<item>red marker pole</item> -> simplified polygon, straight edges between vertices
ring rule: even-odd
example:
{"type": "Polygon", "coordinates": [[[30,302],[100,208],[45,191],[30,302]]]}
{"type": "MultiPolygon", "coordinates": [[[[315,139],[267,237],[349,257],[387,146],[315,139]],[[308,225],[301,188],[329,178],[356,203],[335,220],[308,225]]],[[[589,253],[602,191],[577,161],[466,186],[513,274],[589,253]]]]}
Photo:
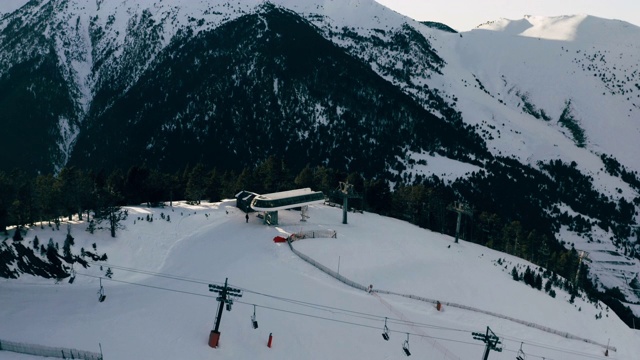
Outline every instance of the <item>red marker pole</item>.
{"type": "Polygon", "coordinates": [[[269,334],[268,343],[267,345],[270,349],[272,346],[272,333],[269,334]]]}

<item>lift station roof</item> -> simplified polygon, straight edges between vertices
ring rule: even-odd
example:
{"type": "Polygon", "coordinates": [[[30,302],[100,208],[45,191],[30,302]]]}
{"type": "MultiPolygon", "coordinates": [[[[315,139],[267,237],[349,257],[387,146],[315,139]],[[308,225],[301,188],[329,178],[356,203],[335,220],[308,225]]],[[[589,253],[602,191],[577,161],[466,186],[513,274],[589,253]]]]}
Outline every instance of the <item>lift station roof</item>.
{"type": "Polygon", "coordinates": [[[320,191],[313,191],[309,188],[304,188],[287,191],[268,194],[258,195],[254,198],[251,204],[251,208],[257,211],[274,211],[295,208],[318,203],[324,202],[324,194],[320,191]]]}

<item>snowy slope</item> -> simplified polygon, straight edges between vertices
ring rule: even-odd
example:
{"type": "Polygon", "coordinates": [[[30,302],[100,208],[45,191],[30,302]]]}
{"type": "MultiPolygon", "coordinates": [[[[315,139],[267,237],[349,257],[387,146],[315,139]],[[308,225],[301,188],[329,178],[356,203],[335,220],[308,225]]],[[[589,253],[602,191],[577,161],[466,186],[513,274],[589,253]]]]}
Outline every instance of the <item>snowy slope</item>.
{"type": "MultiPolygon", "coordinates": [[[[75,253],[96,243],[98,252],[107,252],[109,259],[101,272],[96,264],[88,269],[79,269],[75,284],[26,277],[0,281],[0,316],[3,320],[0,339],[97,351],[100,343],[107,359],[202,359],[214,356],[220,359],[347,358],[404,358],[401,347],[408,334],[412,355],[440,359],[466,359],[481,356],[483,344],[472,339],[471,332],[484,332],[489,325],[503,341],[504,352],[491,354],[491,359],[513,359],[521,344],[528,358],[564,359],[605,358],[603,345],[610,339],[617,351],[609,353],[611,359],[633,359],[640,349],[640,339],[603,305],[597,307],[578,298],[572,306],[563,290],[554,298],[511,279],[510,269],[517,264],[528,265],[525,261],[462,241],[455,245],[452,239],[399,221],[372,214],[349,214],[349,225],[341,224],[341,210],[321,205],[310,207],[311,218],[302,224],[296,211],[280,211],[280,227],[267,227],[254,215],[246,225],[243,214],[229,202],[193,206],[179,204],[161,209],[130,207],[125,229],[113,240],[104,231],[91,235],[85,231],[86,224],[74,222],[69,228],[76,239],[75,253]],[[439,313],[432,304],[391,295],[374,295],[346,286],[300,259],[285,245],[272,242],[273,236],[306,230],[336,229],[337,239],[309,239],[293,242],[295,249],[354,281],[381,289],[455,303],[537,324],[589,340],[593,343],[570,339],[479,312],[446,306],[439,313]],[[214,294],[207,291],[207,283],[221,285],[227,277],[232,286],[245,290],[230,312],[223,312],[220,347],[212,350],[207,344],[217,308],[214,294]],[[102,304],[97,301],[98,277],[102,277],[107,298],[102,304]],[[380,335],[387,316],[391,340],[386,343],[380,335]],[[259,329],[252,329],[250,320],[255,304],[259,329]],[[103,277],[109,265],[114,273],[112,281],[103,277]],[[273,348],[265,347],[269,333],[274,334],[273,348]],[[594,318],[600,311],[605,315],[599,321],[594,318]],[[153,222],[145,221],[147,215],[153,216],[153,222]]],[[[24,241],[52,238],[60,243],[66,233],[61,231],[30,229],[24,241]]],[[[30,358],[0,351],[0,359],[26,359],[30,358]]]]}
{"type": "MultiPolygon", "coordinates": [[[[531,17],[516,21],[502,20],[464,34],[454,46],[444,75],[452,79],[452,90],[460,99],[459,105],[466,121],[478,125],[494,153],[513,155],[522,162],[536,166],[536,162],[557,159],[576,161],[580,170],[593,178],[593,186],[602,193],[614,199],[622,197],[630,201],[638,196],[637,191],[622,181],[607,174],[599,157],[603,153],[616,158],[629,169],[639,170],[637,139],[640,135],[640,73],[637,67],[640,50],[635,40],[640,36],[640,28],[624,22],[601,19],[589,16],[578,15],[555,18],[531,17]],[[584,147],[576,147],[570,133],[558,121],[568,102],[587,139],[584,147]],[[550,120],[538,119],[523,110],[525,100],[548,115],[550,120]],[[453,78],[454,74],[464,74],[463,68],[469,70],[472,77],[453,78]]],[[[557,237],[589,255],[592,272],[604,286],[624,288],[640,270],[637,260],[625,256],[610,242],[610,234],[597,228],[592,234],[594,243],[564,228],[557,237]]],[[[565,206],[571,214],[576,214],[570,208],[565,206]]]]}
{"type": "MultiPolygon", "coordinates": [[[[316,0],[310,1],[276,0],[270,2],[299,13],[319,28],[326,37],[367,63],[382,76],[419,100],[428,99],[428,90],[436,89],[461,114],[465,123],[476,126],[493,154],[513,157],[535,167],[538,161],[561,159],[565,162],[576,161],[580,170],[593,178],[595,189],[615,200],[623,197],[630,202],[638,196],[637,192],[621,180],[605,173],[599,156],[604,153],[614,157],[630,170],[640,171],[637,140],[640,136],[640,72],[638,68],[640,28],[627,23],[582,15],[549,18],[532,16],[517,20],[500,20],[485,24],[470,32],[452,34],[429,28],[386,8],[372,0],[316,0]],[[446,63],[439,71],[426,67],[420,53],[413,51],[407,53],[369,46],[375,40],[390,41],[406,25],[422,34],[446,63]],[[583,147],[579,147],[570,131],[557,122],[568,108],[587,137],[583,147]],[[384,65],[404,70],[410,75],[407,81],[384,72],[384,65]],[[538,112],[544,111],[550,120],[539,119],[524,110],[527,104],[538,112]],[[345,28],[363,38],[358,40],[342,37],[345,28]]],[[[237,1],[122,0],[106,1],[68,1],[44,0],[22,8],[17,12],[25,20],[24,25],[43,24],[43,34],[52,41],[76,98],[78,108],[85,112],[89,110],[96,92],[108,85],[115,84],[125,91],[182,29],[192,29],[195,33],[213,28],[245,14],[256,12],[265,2],[261,0],[237,1]],[[35,16],[49,6],[57,11],[44,19],[35,16]]],[[[593,243],[563,228],[557,238],[591,253],[593,271],[607,287],[626,287],[628,280],[640,272],[639,261],[621,257],[610,240],[611,233],[597,230],[591,236],[597,241],[593,243]]],[[[434,174],[450,182],[478,170],[476,166],[437,156],[413,153],[413,160],[426,160],[426,165],[409,166],[409,172],[424,175],[434,174]]],[[[65,140],[61,147],[65,153],[71,152],[79,127],[62,119],[60,128],[65,140]]],[[[12,47],[8,53],[19,57],[33,52],[28,41],[24,49],[12,47]]],[[[6,11],[18,9],[25,1],[2,2],[6,11]]],[[[0,58],[0,65],[10,64],[14,58],[0,58]]],[[[0,29],[8,25],[9,18],[0,19],[0,29]]],[[[556,204],[571,214],[576,214],[564,204],[556,204]]]]}
{"type": "Polygon", "coordinates": [[[0,3],[0,18],[3,14],[7,14],[12,12],[16,10],[25,4],[28,0],[5,0],[1,2],[0,3]]]}
{"type": "MultiPolygon", "coordinates": [[[[531,104],[548,115],[552,119],[546,123],[557,131],[566,132],[556,124],[564,109],[567,101],[571,101],[575,116],[585,131],[587,139],[586,149],[593,153],[606,153],[612,155],[634,170],[640,169],[637,157],[632,155],[638,146],[632,139],[640,136],[640,90],[637,86],[640,82],[637,60],[640,55],[640,47],[635,40],[640,36],[640,28],[621,21],[607,20],[585,15],[576,15],[557,18],[546,18],[532,17],[516,21],[503,20],[464,34],[458,50],[464,67],[477,76],[491,95],[504,103],[511,109],[523,103],[522,96],[526,96],[531,104]]],[[[550,140],[551,145],[563,146],[558,141],[550,140]]],[[[527,116],[525,121],[536,121],[533,117],[527,116]]]]}

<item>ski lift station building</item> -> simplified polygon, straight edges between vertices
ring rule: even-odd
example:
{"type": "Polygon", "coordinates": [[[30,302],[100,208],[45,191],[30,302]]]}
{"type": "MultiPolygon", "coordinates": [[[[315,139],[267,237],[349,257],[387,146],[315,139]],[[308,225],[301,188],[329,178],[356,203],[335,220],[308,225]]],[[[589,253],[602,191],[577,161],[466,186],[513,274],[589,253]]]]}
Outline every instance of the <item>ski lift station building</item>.
{"type": "Polygon", "coordinates": [[[271,225],[278,225],[278,211],[287,209],[302,208],[303,221],[305,217],[305,210],[308,205],[320,203],[324,203],[324,194],[320,191],[314,191],[309,188],[302,188],[293,190],[260,195],[246,191],[242,191],[236,194],[236,206],[240,209],[246,212],[257,211],[263,213],[263,218],[265,223],[271,225]]]}

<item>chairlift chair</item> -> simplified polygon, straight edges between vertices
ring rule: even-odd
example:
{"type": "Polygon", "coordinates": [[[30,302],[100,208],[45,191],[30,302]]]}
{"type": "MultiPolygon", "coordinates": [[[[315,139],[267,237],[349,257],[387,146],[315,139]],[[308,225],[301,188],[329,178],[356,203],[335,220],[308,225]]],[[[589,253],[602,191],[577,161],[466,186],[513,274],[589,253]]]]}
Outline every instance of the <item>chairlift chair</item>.
{"type": "Polygon", "coordinates": [[[254,312],[251,318],[252,324],[254,329],[257,329],[258,327],[258,323],[256,319],[256,305],[254,305],[254,312]]]}
{"type": "Polygon", "coordinates": [[[101,283],[101,277],[100,279],[100,288],[98,292],[98,298],[99,302],[103,302],[105,300],[106,296],[104,293],[104,289],[101,283]]]}
{"type": "Polygon", "coordinates": [[[522,349],[522,344],[521,342],[521,346],[517,354],[516,360],[525,360],[526,358],[526,356],[522,349]]]}
{"type": "Polygon", "coordinates": [[[227,311],[231,311],[232,307],[233,301],[232,299],[228,299],[226,303],[226,309],[227,311]]]}
{"type": "Polygon", "coordinates": [[[409,333],[407,333],[407,340],[404,341],[403,346],[403,350],[407,357],[411,355],[409,348],[409,333]]]}
{"type": "Polygon", "coordinates": [[[384,340],[388,341],[390,337],[389,334],[389,330],[387,326],[387,319],[385,316],[385,322],[383,330],[382,336],[384,340]]]}
{"type": "Polygon", "coordinates": [[[75,271],[73,267],[73,262],[71,265],[71,272],[70,277],[68,283],[72,285],[75,279],[76,275],[75,271]]]}

